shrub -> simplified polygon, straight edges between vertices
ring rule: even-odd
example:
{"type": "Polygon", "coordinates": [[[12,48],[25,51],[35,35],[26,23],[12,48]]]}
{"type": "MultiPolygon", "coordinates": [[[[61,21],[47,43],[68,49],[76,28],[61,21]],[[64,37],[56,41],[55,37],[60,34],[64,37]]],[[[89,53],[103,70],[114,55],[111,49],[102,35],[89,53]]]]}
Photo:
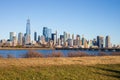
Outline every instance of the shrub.
{"type": "Polygon", "coordinates": [[[43,57],[43,54],[40,53],[35,51],[30,50],[24,55],[22,56],[25,58],[39,58],[43,57]]]}
{"type": "Polygon", "coordinates": [[[120,52],[112,52],[111,55],[116,56],[120,56],[120,52]]]}
{"type": "Polygon", "coordinates": [[[88,56],[90,55],[84,52],[69,52],[68,55],[68,57],[81,57],[88,56]]]}
{"type": "Polygon", "coordinates": [[[46,57],[64,57],[64,54],[61,52],[57,52],[53,51],[51,54],[47,54],[46,57]]]}
{"type": "Polygon", "coordinates": [[[8,54],[7,57],[8,58],[15,58],[12,54],[8,54]]]}
{"type": "Polygon", "coordinates": [[[0,54],[0,58],[3,58],[2,54],[1,56],[0,54]]]}
{"type": "Polygon", "coordinates": [[[100,52],[99,51],[98,56],[108,56],[108,54],[104,52],[100,52]]]}

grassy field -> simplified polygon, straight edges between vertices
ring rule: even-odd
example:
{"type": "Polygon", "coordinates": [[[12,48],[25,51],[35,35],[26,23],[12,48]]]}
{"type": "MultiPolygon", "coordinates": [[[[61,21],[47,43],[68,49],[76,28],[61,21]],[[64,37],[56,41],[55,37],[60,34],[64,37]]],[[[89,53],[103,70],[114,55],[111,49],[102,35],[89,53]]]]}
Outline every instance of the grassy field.
{"type": "Polygon", "coordinates": [[[85,57],[67,58],[28,58],[14,59],[16,58],[9,59],[1,58],[0,61],[0,80],[119,80],[120,78],[120,56],[104,56],[98,57],[98,56],[96,57],[85,57]]]}

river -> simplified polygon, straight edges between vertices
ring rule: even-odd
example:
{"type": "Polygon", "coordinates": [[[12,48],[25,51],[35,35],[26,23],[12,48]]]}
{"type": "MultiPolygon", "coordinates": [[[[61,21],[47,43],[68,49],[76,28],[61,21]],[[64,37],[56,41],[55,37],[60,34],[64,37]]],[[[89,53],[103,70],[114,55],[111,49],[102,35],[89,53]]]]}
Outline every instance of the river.
{"type": "MultiPolygon", "coordinates": [[[[95,55],[96,55],[101,51],[95,51],[81,50],[33,50],[43,54],[50,54],[55,51],[56,52],[62,52],[66,57],[68,53],[71,52],[78,52],[79,51],[84,52],[88,54],[95,55]]],[[[28,52],[28,50],[0,50],[0,55],[4,57],[7,57],[7,55],[11,55],[17,58],[22,58],[20,57],[28,52]]],[[[108,54],[109,54],[113,51],[104,51],[108,54]]]]}

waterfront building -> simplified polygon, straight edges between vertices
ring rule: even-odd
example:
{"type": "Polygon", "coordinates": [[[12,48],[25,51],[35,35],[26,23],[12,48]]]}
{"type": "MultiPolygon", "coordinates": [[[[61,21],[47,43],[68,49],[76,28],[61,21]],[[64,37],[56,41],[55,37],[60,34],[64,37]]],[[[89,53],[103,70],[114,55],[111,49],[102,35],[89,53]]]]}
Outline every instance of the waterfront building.
{"type": "Polygon", "coordinates": [[[104,46],[104,37],[102,36],[97,36],[97,45],[99,48],[103,48],[104,46]]]}
{"type": "Polygon", "coordinates": [[[110,36],[106,36],[105,43],[105,47],[107,48],[111,48],[110,36]]]}
{"type": "Polygon", "coordinates": [[[20,32],[18,35],[18,45],[23,45],[23,33],[20,32]]]}

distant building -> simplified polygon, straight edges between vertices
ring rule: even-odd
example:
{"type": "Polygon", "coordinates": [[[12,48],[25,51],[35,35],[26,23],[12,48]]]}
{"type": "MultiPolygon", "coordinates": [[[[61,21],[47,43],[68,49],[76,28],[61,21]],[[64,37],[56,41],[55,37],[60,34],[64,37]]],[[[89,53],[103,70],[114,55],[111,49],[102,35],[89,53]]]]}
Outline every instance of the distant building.
{"type": "Polygon", "coordinates": [[[72,40],[74,40],[74,34],[72,34],[72,40]]]}
{"type": "Polygon", "coordinates": [[[46,37],[42,36],[40,38],[40,43],[42,44],[46,44],[45,38],[46,37]]]}
{"type": "Polygon", "coordinates": [[[34,32],[34,41],[38,42],[37,41],[37,32],[34,32]]]}
{"type": "Polygon", "coordinates": [[[18,45],[23,45],[23,33],[20,32],[18,35],[18,45]]]}
{"type": "Polygon", "coordinates": [[[64,44],[68,39],[68,34],[65,32],[63,33],[64,37],[64,44]]]}
{"type": "Polygon", "coordinates": [[[97,46],[97,40],[95,39],[94,38],[92,42],[93,46],[97,46]]]}
{"type": "Polygon", "coordinates": [[[64,43],[64,35],[60,35],[61,44],[63,47],[64,43]]]}
{"type": "Polygon", "coordinates": [[[80,46],[80,35],[76,35],[76,45],[79,46],[80,46]]]}
{"type": "Polygon", "coordinates": [[[40,35],[38,35],[38,42],[40,42],[40,35]]]}
{"type": "Polygon", "coordinates": [[[69,47],[73,47],[73,40],[71,39],[69,39],[67,40],[68,44],[69,47]]]}
{"type": "Polygon", "coordinates": [[[103,48],[104,46],[104,37],[100,36],[97,36],[97,44],[99,48],[103,48]]]}
{"type": "Polygon", "coordinates": [[[105,47],[107,48],[111,48],[110,36],[106,36],[105,43],[105,47]]]}
{"type": "Polygon", "coordinates": [[[16,37],[16,33],[14,32],[10,32],[10,41],[13,41],[13,38],[16,37]]]}
{"type": "Polygon", "coordinates": [[[51,38],[51,34],[52,30],[47,28],[48,27],[43,27],[43,36],[45,37],[45,41],[48,42],[49,42],[51,38]]]}
{"type": "Polygon", "coordinates": [[[53,43],[55,46],[57,42],[56,39],[57,41],[56,37],[56,33],[52,33],[52,37],[53,43]]]}
{"type": "Polygon", "coordinates": [[[13,37],[12,46],[17,46],[17,37],[15,37],[17,36],[13,37]]]}
{"type": "Polygon", "coordinates": [[[82,45],[86,44],[85,43],[85,39],[83,35],[82,40],[82,45]]]}

